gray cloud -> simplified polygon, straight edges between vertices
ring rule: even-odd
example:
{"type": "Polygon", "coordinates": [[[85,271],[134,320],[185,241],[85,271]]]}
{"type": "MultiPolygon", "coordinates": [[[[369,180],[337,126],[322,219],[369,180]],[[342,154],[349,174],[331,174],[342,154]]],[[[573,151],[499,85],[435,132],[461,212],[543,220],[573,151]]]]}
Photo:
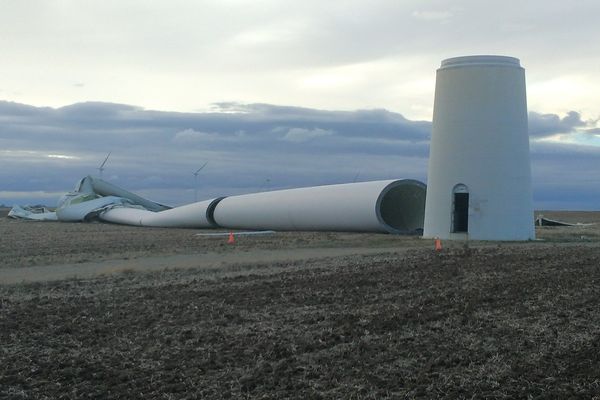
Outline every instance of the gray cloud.
{"type": "Polygon", "coordinates": [[[600,147],[546,142],[532,142],[531,149],[532,172],[534,195],[534,203],[537,209],[568,209],[597,210],[600,206],[600,182],[598,178],[597,167],[600,162],[600,147]]]}
{"type": "Polygon", "coordinates": [[[578,128],[587,127],[589,123],[582,120],[580,114],[575,111],[569,111],[566,116],[562,118],[555,114],[542,114],[535,112],[529,112],[529,128],[530,136],[537,137],[551,136],[557,134],[566,134],[574,132],[578,128]]]}
{"type": "Polygon", "coordinates": [[[408,120],[398,114],[382,110],[364,110],[352,112],[329,111],[258,104],[221,103],[214,106],[214,111],[206,113],[183,113],[151,111],[128,105],[95,102],[79,103],[57,109],[33,107],[14,103],[0,102],[0,167],[1,191],[21,191],[42,190],[55,192],[70,189],[81,176],[98,173],[97,168],[108,152],[113,152],[104,172],[106,177],[127,188],[149,194],[158,200],[174,204],[190,201],[193,188],[192,172],[206,160],[211,161],[199,179],[200,191],[207,197],[255,191],[269,178],[270,189],[321,184],[347,182],[360,171],[361,179],[379,179],[408,176],[424,180],[430,123],[408,120]],[[413,169],[420,164],[419,174],[413,169]]]}
{"type": "Polygon", "coordinates": [[[312,129],[298,128],[289,128],[285,134],[282,138],[282,140],[298,143],[305,142],[317,139],[321,137],[329,136],[334,134],[334,131],[317,128],[312,129]]]}
{"type": "MultiPolygon", "coordinates": [[[[408,178],[426,180],[431,122],[408,120],[399,114],[383,110],[333,111],[259,104],[218,103],[210,113],[183,113],[152,111],[133,106],[99,102],[81,103],[56,109],[35,107],[0,101],[0,204],[46,201],[50,206],[54,201],[39,195],[38,191],[54,193],[70,190],[78,179],[88,174],[94,174],[108,152],[112,152],[103,176],[119,185],[161,202],[176,205],[192,201],[194,196],[193,172],[206,161],[210,161],[198,178],[198,188],[201,198],[293,187],[349,182],[359,173],[361,180],[408,178]],[[30,200],[23,194],[18,200],[8,195],[15,192],[32,192],[30,200]]],[[[532,165],[536,208],[597,208],[599,186],[594,172],[600,160],[600,147],[536,141],[539,137],[594,128],[574,111],[563,117],[532,112],[530,116],[532,165]]]]}

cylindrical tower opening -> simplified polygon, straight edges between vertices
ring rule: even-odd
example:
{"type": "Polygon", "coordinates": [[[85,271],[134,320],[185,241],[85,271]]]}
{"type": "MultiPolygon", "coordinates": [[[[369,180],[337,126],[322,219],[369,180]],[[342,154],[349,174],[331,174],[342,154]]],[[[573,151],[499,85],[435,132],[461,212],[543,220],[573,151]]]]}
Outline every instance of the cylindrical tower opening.
{"type": "Polygon", "coordinates": [[[423,183],[413,180],[397,181],[387,186],[380,195],[377,202],[377,216],[379,220],[390,233],[413,233],[422,231],[425,213],[425,207],[426,187],[423,183]]]}
{"type": "Polygon", "coordinates": [[[518,58],[505,56],[491,55],[476,55],[474,56],[463,56],[446,59],[441,62],[440,70],[445,69],[458,67],[485,66],[497,66],[516,67],[520,67],[520,62],[518,58]]]}

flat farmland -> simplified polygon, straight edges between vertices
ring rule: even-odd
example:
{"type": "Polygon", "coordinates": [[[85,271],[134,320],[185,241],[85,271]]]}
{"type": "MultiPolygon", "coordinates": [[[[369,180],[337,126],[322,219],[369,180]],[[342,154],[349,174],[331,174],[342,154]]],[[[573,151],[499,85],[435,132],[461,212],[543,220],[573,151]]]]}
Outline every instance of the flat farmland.
{"type": "MultiPolygon", "coordinates": [[[[600,398],[600,226],[538,227],[538,241],[524,243],[444,242],[442,252],[433,252],[433,242],[415,237],[372,234],[285,232],[262,236],[237,236],[234,244],[227,244],[227,236],[197,236],[196,230],[150,229],[101,224],[38,223],[0,219],[0,398],[20,399],[137,398],[155,399],[296,398],[332,399],[443,398],[600,398]]],[[[600,223],[600,212],[541,212],[548,218],[585,223],[600,223]]]]}

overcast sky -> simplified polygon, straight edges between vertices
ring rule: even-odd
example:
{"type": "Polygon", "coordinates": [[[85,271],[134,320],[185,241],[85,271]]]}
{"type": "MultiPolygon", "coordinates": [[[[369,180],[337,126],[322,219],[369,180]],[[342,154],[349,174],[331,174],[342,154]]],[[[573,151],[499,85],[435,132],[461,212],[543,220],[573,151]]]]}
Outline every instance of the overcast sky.
{"type": "Polygon", "coordinates": [[[436,70],[443,58],[475,54],[498,54],[518,57],[526,68],[535,208],[598,209],[600,189],[600,53],[596,49],[600,40],[599,1],[422,1],[386,0],[302,1],[268,0],[140,1],[135,0],[0,1],[0,203],[55,202],[57,195],[71,188],[79,178],[95,170],[108,152],[112,151],[104,177],[158,201],[180,204],[194,200],[193,170],[210,161],[198,178],[199,198],[297,186],[400,177],[426,180],[428,150],[436,70]]]}

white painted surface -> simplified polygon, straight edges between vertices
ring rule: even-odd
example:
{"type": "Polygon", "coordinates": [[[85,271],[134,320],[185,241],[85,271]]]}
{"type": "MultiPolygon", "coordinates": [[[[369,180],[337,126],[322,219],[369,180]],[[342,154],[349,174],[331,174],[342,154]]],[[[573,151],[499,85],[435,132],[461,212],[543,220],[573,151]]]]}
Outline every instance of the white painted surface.
{"type": "Polygon", "coordinates": [[[421,182],[410,180],[388,180],[321,186],[275,191],[228,197],[222,200],[215,209],[214,218],[217,224],[222,227],[241,229],[299,230],[383,232],[398,233],[412,231],[422,228],[424,207],[425,185],[421,182]],[[398,213],[397,223],[387,223],[381,206],[386,200],[386,196],[395,194],[396,198],[387,197],[388,206],[398,213]]]}
{"type": "Polygon", "coordinates": [[[468,235],[452,232],[453,187],[458,184],[467,185],[469,192],[469,215],[468,238],[480,240],[523,240],[534,239],[534,232],[525,81],[524,71],[517,58],[497,56],[468,56],[444,60],[437,74],[425,213],[424,238],[463,239],[468,235]]]}
{"type": "Polygon", "coordinates": [[[210,228],[214,227],[207,218],[207,210],[213,200],[206,200],[159,212],[133,208],[121,207],[112,208],[102,213],[99,217],[104,221],[121,224],[154,227],[202,228],[210,228]]]}
{"type": "MultiPolygon", "coordinates": [[[[134,226],[188,228],[214,228],[293,231],[298,230],[407,233],[420,232],[423,227],[426,187],[422,182],[410,179],[366,182],[303,188],[259,193],[208,200],[172,208],[153,202],[97,178],[87,177],[79,182],[75,190],[64,195],[59,202],[56,214],[51,212],[53,220],[68,221],[81,221],[97,218],[108,222],[134,226]]],[[[23,210],[14,209],[10,216],[25,218],[28,214],[23,210]]],[[[44,217],[48,219],[47,215],[35,214],[31,219],[44,217]]]]}
{"type": "Polygon", "coordinates": [[[413,232],[423,227],[425,192],[425,184],[412,180],[387,180],[291,189],[227,197],[221,200],[209,200],[158,212],[132,208],[116,207],[103,212],[99,217],[108,222],[131,225],[161,227],[205,228],[218,227],[231,229],[274,230],[290,231],[299,230],[330,231],[387,232],[394,233],[413,232]],[[214,207],[213,222],[209,216],[209,208],[213,201],[219,201],[214,207]]]}

